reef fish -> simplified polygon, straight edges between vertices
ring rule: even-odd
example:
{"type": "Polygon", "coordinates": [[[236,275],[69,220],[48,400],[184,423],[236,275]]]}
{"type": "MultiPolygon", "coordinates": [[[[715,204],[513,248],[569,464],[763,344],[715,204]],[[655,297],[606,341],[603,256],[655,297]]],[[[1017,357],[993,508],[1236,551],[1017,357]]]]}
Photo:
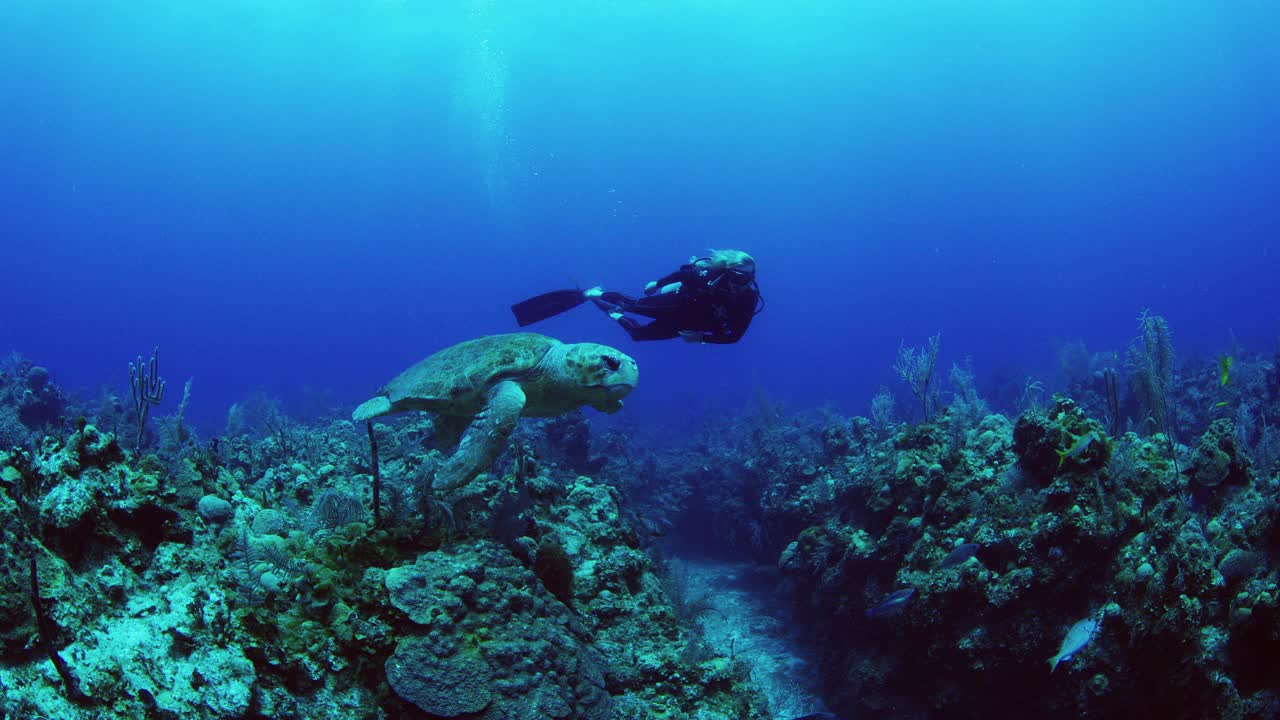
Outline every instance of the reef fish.
{"type": "Polygon", "coordinates": [[[866,610],[866,616],[870,618],[880,618],[892,616],[901,613],[907,603],[914,593],[913,589],[908,588],[896,591],[887,596],[877,605],[866,610]]]}
{"type": "Polygon", "coordinates": [[[1058,653],[1049,659],[1052,674],[1059,662],[1071,658],[1074,654],[1087,645],[1096,633],[1100,623],[1100,618],[1095,617],[1077,622],[1071,627],[1062,642],[1058,653]]]}
{"type": "Polygon", "coordinates": [[[1099,439],[1098,435],[1096,431],[1091,431],[1079,437],[1078,437],[1072,447],[1067,450],[1055,450],[1060,458],[1058,467],[1061,468],[1067,458],[1075,458],[1083,454],[1092,444],[1095,440],[1099,439]]]}
{"type": "Polygon", "coordinates": [[[952,549],[944,558],[940,564],[939,568],[945,568],[961,564],[974,556],[981,547],[979,543],[964,543],[952,549]]]}

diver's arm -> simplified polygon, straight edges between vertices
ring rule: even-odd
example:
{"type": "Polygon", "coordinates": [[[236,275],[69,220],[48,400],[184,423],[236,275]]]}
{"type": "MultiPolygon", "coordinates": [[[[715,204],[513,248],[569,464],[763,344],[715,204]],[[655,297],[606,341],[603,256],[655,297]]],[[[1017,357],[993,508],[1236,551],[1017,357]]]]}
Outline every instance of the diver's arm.
{"type": "Polygon", "coordinates": [[[662,295],[679,291],[683,285],[682,282],[678,281],[659,286],[657,281],[651,281],[644,289],[644,294],[647,296],[655,294],[662,295]]]}
{"type": "Polygon", "coordinates": [[[679,289],[682,282],[692,270],[692,264],[686,264],[681,266],[678,270],[646,285],[644,292],[647,296],[661,290],[662,293],[672,292],[679,289]]]}
{"type": "Polygon", "coordinates": [[[711,344],[731,344],[737,342],[745,333],[746,329],[745,325],[740,327],[726,327],[714,332],[710,332],[702,333],[701,342],[711,344]]]}

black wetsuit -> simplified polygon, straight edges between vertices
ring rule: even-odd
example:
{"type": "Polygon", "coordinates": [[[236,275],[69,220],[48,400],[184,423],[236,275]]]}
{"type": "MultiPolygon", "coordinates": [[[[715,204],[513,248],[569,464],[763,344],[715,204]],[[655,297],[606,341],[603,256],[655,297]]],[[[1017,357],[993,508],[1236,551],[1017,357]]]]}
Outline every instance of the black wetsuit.
{"type": "Polygon", "coordinates": [[[734,343],[743,336],[754,316],[762,306],[759,288],[754,278],[746,282],[733,282],[732,271],[712,269],[691,263],[657,281],[654,290],[637,300],[618,292],[606,292],[593,301],[606,312],[623,312],[653,318],[652,322],[642,325],[633,318],[624,316],[617,321],[636,341],[671,339],[690,332],[697,333],[702,342],[722,344],[734,343]],[[674,292],[660,293],[661,287],[680,281],[681,287],[674,292]]]}

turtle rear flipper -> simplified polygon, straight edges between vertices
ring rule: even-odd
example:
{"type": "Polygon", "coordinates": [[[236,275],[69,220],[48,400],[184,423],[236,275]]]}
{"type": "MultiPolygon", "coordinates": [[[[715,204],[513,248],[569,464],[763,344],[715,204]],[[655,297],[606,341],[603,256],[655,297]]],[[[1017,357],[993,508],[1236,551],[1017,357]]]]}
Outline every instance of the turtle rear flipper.
{"type": "Polygon", "coordinates": [[[467,428],[455,452],[438,470],[432,482],[433,489],[443,491],[453,490],[471,480],[476,474],[490,465],[504,446],[515,427],[526,402],[526,396],[519,384],[509,379],[495,385],[488,393],[488,401],[467,428]]]}
{"type": "Polygon", "coordinates": [[[358,423],[367,421],[373,418],[394,412],[390,398],[384,395],[379,395],[361,404],[353,413],[353,420],[358,423]]]}

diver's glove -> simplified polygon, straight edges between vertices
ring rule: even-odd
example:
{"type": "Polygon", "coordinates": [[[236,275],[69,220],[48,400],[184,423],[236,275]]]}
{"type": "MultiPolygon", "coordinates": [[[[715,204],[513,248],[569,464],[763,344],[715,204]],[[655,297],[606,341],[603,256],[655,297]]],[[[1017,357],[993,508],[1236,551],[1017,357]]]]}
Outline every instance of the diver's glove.
{"type": "Polygon", "coordinates": [[[647,295],[651,295],[657,290],[658,286],[656,281],[651,281],[644,286],[643,294],[647,295]]]}
{"type": "Polygon", "coordinates": [[[687,342],[692,343],[699,343],[703,342],[703,333],[696,331],[680,331],[681,338],[687,342]]]}

